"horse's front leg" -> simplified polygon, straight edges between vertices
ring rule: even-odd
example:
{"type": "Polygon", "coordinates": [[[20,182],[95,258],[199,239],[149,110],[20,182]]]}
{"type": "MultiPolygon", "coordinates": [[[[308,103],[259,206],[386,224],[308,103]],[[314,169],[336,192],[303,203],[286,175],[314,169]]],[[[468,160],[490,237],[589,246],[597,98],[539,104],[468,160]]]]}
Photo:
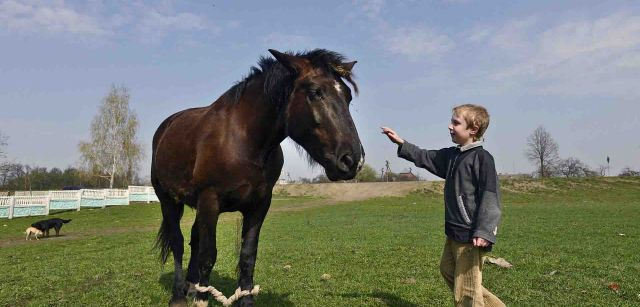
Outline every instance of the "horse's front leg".
{"type": "MultiPolygon", "coordinates": [[[[217,254],[216,241],[216,226],[220,210],[219,202],[216,194],[211,188],[200,193],[197,206],[196,220],[198,235],[198,252],[197,256],[199,277],[198,282],[201,287],[205,287],[209,286],[209,280],[211,271],[216,261],[217,254]]],[[[208,305],[209,292],[198,292],[194,300],[195,305],[199,307],[208,305]]]]}
{"type": "Polygon", "coordinates": [[[194,287],[199,281],[198,255],[199,251],[199,233],[197,221],[195,220],[191,230],[191,239],[189,244],[191,247],[191,252],[185,286],[184,288],[185,294],[191,294],[196,291],[194,287]]]}
{"type": "MultiPolygon", "coordinates": [[[[242,245],[240,253],[239,265],[240,277],[239,275],[238,286],[243,290],[252,290],[254,285],[253,276],[256,260],[259,237],[260,230],[271,202],[271,194],[258,206],[258,210],[248,213],[243,213],[242,245]]],[[[239,306],[254,306],[254,299],[252,295],[242,297],[239,301],[239,306]]]]}

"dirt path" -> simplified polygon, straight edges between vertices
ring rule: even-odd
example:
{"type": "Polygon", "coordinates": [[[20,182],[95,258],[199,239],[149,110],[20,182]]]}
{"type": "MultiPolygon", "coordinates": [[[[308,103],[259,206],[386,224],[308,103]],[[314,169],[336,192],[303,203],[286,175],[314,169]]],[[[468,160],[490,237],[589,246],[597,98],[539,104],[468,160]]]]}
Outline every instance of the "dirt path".
{"type": "Polygon", "coordinates": [[[413,191],[418,190],[426,190],[442,194],[444,181],[421,181],[419,182],[383,182],[361,183],[334,183],[312,184],[297,184],[279,185],[274,188],[274,193],[279,194],[293,196],[313,196],[326,198],[334,202],[355,201],[381,197],[397,196],[398,197],[404,196],[413,191]]]}

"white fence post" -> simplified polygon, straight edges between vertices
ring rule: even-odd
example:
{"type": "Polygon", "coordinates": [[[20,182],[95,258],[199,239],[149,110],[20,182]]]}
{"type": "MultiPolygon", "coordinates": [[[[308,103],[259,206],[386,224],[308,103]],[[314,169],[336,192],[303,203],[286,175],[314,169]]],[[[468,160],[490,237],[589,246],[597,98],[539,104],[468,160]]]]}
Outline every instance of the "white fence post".
{"type": "Polygon", "coordinates": [[[15,202],[15,196],[13,196],[10,198],[10,202],[8,212],[8,219],[12,219],[13,217],[14,208],[15,202]]]}
{"type": "Polygon", "coordinates": [[[46,206],[45,207],[45,215],[49,215],[50,209],[50,205],[51,193],[49,193],[49,195],[45,197],[46,206]]]}
{"type": "Polygon", "coordinates": [[[82,189],[78,190],[76,194],[77,194],[77,211],[80,211],[81,205],[81,199],[82,193],[82,189]]]}

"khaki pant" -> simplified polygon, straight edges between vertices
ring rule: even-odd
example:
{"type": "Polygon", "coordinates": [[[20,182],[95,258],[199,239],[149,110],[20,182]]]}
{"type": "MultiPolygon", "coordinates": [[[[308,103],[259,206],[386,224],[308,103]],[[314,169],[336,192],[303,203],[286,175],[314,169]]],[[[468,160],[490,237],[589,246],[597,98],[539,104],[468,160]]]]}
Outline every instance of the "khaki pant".
{"type": "Polygon", "coordinates": [[[491,307],[498,306],[506,306],[502,301],[482,286],[482,257],[484,253],[478,248],[469,243],[461,243],[447,238],[443,251],[440,266],[441,273],[450,289],[453,291],[454,296],[455,306],[491,307]]]}

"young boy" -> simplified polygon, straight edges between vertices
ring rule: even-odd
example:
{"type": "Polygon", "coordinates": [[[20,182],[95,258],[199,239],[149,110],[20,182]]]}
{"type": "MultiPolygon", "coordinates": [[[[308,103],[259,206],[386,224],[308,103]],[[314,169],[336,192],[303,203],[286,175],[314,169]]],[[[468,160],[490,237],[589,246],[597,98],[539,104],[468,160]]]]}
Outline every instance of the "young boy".
{"type": "Polygon", "coordinates": [[[477,105],[465,104],[453,108],[451,122],[448,127],[451,138],[458,146],[436,150],[424,150],[404,140],[390,128],[382,127],[382,131],[390,140],[398,145],[398,156],[410,161],[436,175],[445,179],[444,195],[445,203],[445,233],[447,237],[444,247],[440,265],[441,273],[454,296],[455,306],[505,306],[502,301],[482,286],[482,257],[485,252],[490,251],[496,240],[497,228],[501,215],[498,179],[493,158],[482,146],[482,137],[489,124],[489,115],[485,108],[477,105]]]}

